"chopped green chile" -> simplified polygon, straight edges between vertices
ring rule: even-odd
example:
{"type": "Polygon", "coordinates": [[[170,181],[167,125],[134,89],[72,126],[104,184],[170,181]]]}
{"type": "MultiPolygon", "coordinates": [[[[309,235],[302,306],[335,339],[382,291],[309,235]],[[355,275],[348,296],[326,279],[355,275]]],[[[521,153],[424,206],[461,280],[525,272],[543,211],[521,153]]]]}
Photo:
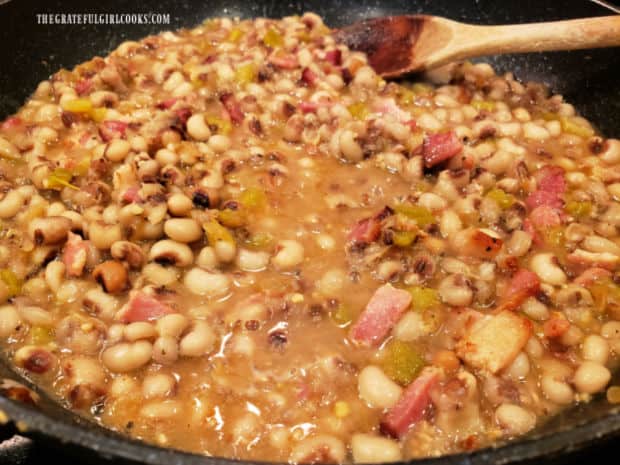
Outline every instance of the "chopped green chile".
{"type": "Polygon", "coordinates": [[[618,386],[607,386],[620,352],[620,140],[602,137],[569,103],[535,83],[518,83],[511,72],[498,76],[487,63],[454,63],[445,77],[448,84],[384,80],[371,69],[365,56],[335,42],[317,14],[277,19],[212,18],[193,29],[176,30],[121,44],[108,57],[98,57],[44,80],[24,106],[0,125],[0,349],[19,372],[90,420],[135,439],[200,455],[276,463],[406,461],[464,452],[512,440],[565,409],[605,392],[611,402],[618,403],[618,386]]]}

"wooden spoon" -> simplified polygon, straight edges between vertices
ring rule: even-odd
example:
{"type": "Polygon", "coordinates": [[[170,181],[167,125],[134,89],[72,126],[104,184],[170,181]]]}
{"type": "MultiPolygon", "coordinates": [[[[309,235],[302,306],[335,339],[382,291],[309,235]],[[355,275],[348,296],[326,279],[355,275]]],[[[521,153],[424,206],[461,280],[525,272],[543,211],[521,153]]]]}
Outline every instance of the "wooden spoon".
{"type": "Polygon", "coordinates": [[[611,16],[562,21],[516,25],[482,26],[461,23],[434,16],[420,15],[399,16],[372,18],[335,31],[336,40],[347,45],[350,49],[367,53],[370,65],[383,77],[393,77],[409,72],[426,70],[449,62],[478,56],[498,54],[593,48],[620,46],[620,16],[611,16]]]}

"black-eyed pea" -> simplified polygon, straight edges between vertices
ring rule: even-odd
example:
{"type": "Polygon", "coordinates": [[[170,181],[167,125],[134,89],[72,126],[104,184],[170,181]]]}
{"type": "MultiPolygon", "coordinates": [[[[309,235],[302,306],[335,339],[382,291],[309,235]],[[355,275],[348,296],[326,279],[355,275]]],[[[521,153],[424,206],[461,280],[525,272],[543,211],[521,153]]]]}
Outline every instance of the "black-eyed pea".
{"type": "Polygon", "coordinates": [[[606,387],[611,378],[611,373],[609,369],[602,364],[591,361],[584,361],[579,366],[575,372],[572,380],[575,387],[580,393],[593,394],[600,391],[606,387]]]}
{"type": "Polygon", "coordinates": [[[520,352],[515,358],[511,364],[503,372],[510,378],[516,381],[524,379],[528,375],[530,371],[530,362],[528,356],[525,352],[520,352]]]}
{"type": "Polygon", "coordinates": [[[394,440],[384,437],[372,434],[356,433],[351,437],[351,449],[354,463],[380,463],[397,462],[402,460],[402,452],[399,443],[394,440]]]}
{"type": "Polygon", "coordinates": [[[247,271],[254,271],[252,272],[260,271],[266,268],[269,263],[269,255],[267,252],[259,251],[254,251],[246,249],[240,249],[237,255],[236,262],[237,266],[242,270],[247,271]]]}
{"type": "Polygon", "coordinates": [[[536,415],[532,412],[518,405],[506,403],[504,403],[497,408],[495,412],[495,418],[500,427],[509,435],[519,435],[524,434],[534,428],[536,424],[536,415]]]}
{"type": "Polygon", "coordinates": [[[151,248],[149,254],[149,259],[163,265],[174,265],[180,267],[186,267],[192,265],[194,257],[192,251],[186,244],[170,240],[165,239],[155,243],[151,248]]]}
{"type": "Polygon", "coordinates": [[[289,270],[301,264],[304,259],[304,249],[301,243],[295,240],[282,240],[277,243],[275,255],[272,257],[271,262],[278,270],[289,270]]]}
{"type": "Polygon", "coordinates": [[[104,157],[108,159],[113,162],[122,162],[127,156],[131,150],[131,146],[129,142],[123,139],[114,139],[108,143],[104,151],[104,157]]]}
{"type": "Polygon", "coordinates": [[[205,120],[204,114],[198,113],[191,116],[187,121],[186,125],[188,133],[194,140],[201,141],[207,141],[211,137],[211,133],[210,129],[205,120]]]}
{"type": "Polygon", "coordinates": [[[210,246],[204,246],[200,251],[196,259],[196,265],[202,268],[209,270],[213,269],[217,267],[218,261],[214,248],[210,246]]]}
{"type": "Polygon", "coordinates": [[[209,137],[207,144],[214,152],[218,153],[222,153],[231,148],[231,141],[229,137],[224,135],[216,134],[209,137]]]}
{"type": "Polygon", "coordinates": [[[100,364],[96,359],[82,356],[73,356],[64,360],[61,365],[64,377],[64,381],[67,385],[68,391],[67,396],[74,407],[80,408],[87,407],[100,398],[106,393],[106,375],[100,364]]]}
{"type": "Polygon", "coordinates": [[[164,224],[164,231],[169,238],[180,243],[189,243],[197,241],[201,239],[203,235],[202,227],[199,225],[197,221],[191,218],[173,218],[168,220],[164,224]]]}
{"type": "Polygon", "coordinates": [[[175,267],[171,267],[163,266],[157,263],[148,263],[142,270],[142,275],[146,280],[148,282],[157,286],[169,286],[177,282],[179,278],[179,270],[175,267]]]}
{"type": "Polygon", "coordinates": [[[167,336],[161,336],[155,340],[153,347],[152,357],[155,362],[161,364],[169,364],[173,363],[178,359],[179,353],[179,345],[175,337],[167,336]]]}
{"type": "Polygon", "coordinates": [[[108,396],[112,398],[123,398],[134,395],[139,391],[139,386],[137,381],[133,377],[128,375],[122,374],[114,377],[109,385],[108,396]]]}
{"type": "Polygon", "coordinates": [[[122,232],[120,224],[106,224],[97,221],[95,222],[91,222],[88,227],[88,238],[95,247],[100,250],[108,250],[114,243],[122,240],[122,232]]]}
{"type": "Polygon", "coordinates": [[[236,335],[232,338],[230,347],[231,353],[247,357],[250,359],[252,358],[256,350],[256,345],[253,338],[247,334],[242,333],[236,335]]]}
{"type": "Polygon", "coordinates": [[[39,326],[50,327],[54,325],[54,318],[50,312],[40,307],[32,305],[22,306],[18,307],[19,317],[24,321],[33,326],[39,326]]]}
{"type": "Polygon", "coordinates": [[[162,337],[168,337],[177,338],[183,333],[190,323],[187,317],[179,313],[165,315],[156,321],[156,327],[158,334],[162,337]]]}
{"type": "Polygon", "coordinates": [[[467,306],[473,301],[473,291],[470,286],[467,279],[461,273],[448,276],[441,281],[438,287],[438,292],[442,301],[448,305],[460,307],[467,306]]]}
{"type": "Polygon", "coordinates": [[[232,425],[231,431],[236,443],[247,444],[251,442],[259,434],[260,426],[260,422],[257,416],[251,413],[245,413],[237,418],[232,425]]]}
{"type": "Polygon", "coordinates": [[[294,446],[289,457],[290,463],[310,463],[314,461],[316,457],[321,457],[327,463],[341,463],[345,460],[346,454],[346,449],[344,444],[341,440],[334,436],[323,434],[319,434],[314,436],[303,439],[294,446]]]}
{"type": "Polygon", "coordinates": [[[349,129],[345,129],[338,133],[338,145],[340,154],[348,161],[355,162],[362,160],[363,156],[363,151],[356,139],[357,137],[356,133],[349,129]]]}
{"type": "Polygon", "coordinates": [[[210,352],[214,347],[216,339],[215,333],[209,324],[204,321],[196,320],[191,328],[181,339],[179,343],[179,355],[190,357],[200,357],[210,352]]]}
{"type": "Polygon", "coordinates": [[[359,373],[358,380],[358,389],[360,397],[372,408],[389,408],[395,405],[399,398],[402,392],[402,388],[392,380],[378,367],[371,365],[366,367],[359,373]]]}
{"type": "Polygon", "coordinates": [[[414,341],[429,334],[433,331],[432,325],[424,321],[424,319],[420,313],[416,312],[407,312],[399,321],[394,328],[393,333],[395,338],[404,341],[414,341]]]}
{"type": "Polygon", "coordinates": [[[178,155],[173,151],[166,148],[158,150],[155,155],[155,160],[162,166],[166,166],[168,165],[173,166],[177,164],[179,159],[178,155]]]}
{"type": "Polygon", "coordinates": [[[234,326],[235,324],[240,323],[244,326],[249,321],[262,323],[266,320],[268,313],[267,309],[264,303],[260,302],[246,302],[238,305],[233,310],[226,313],[224,317],[225,323],[230,326],[234,326]]]}
{"type": "Polygon", "coordinates": [[[6,193],[0,202],[0,219],[8,219],[14,217],[25,204],[25,198],[19,191],[15,190],[11,190],[6,193]]]}
{"type": "Polygon", "coordinates": [[[70,220],[61,216],[54,216],[56,217],[36,218],[29,223],[28,228],[30,237],[36,245],[53,245],[61,243],[65,241],[72,224],[70,220]]]}
{"type": "Polygon", "coordinates": [[[60,287],[64,279],[65,271],[66,268],[63,262],[57,260],[49,262],[45,269],[45,279],[48,286],[55,293],[60,287]]]}
{"type": "Polygon", "coordinates": [[[317,290],[325,297],[337,297],[341,292],[347,281],[346,273],[341,269],[335,269],[327,271],[317,282],[316,285],[317,290]]]}
{"type": "Polygon", "coordinates": [[[115,314],[119,307],[119,301],[114,297],[98,288],[89,289],[84,296],[82,303],[87,312],[105,321],[109,321],[113,319],[115,314]]]}
{"type": "Polygon", "coordinates": [[[560,267],[554,254],[550,253],[541,253],[534,255],[530,261],[531,270],[537,274],[542,281],[551,285],[558,286],[566,283],[567,277],[564,271],[560,267]]]}
{"type": "Polygon", "coordinates": [[[153,347],[151,343],[144,340],[131,343],[119,343],[104,350],[101,357],[103,363],[110,371],[120,373],[133,371],[147,364],[152,357],[153,347]]]}
{"type": "Polygon", "coordinates": [[[220,262],[228,263],[234,260],[237,252],[237,248],[235,242],[224,241],[222,240],[216,242],[213,246],[214,251],[217,258],[220,262]]]}
{"type": "Polygon", "coordinates": [[[145,259],[144,253],[139,245],[128,241],[119,241],[114,243],[111,245],[110,252],[112,257],[118,260],[126,262],[131,268],[139,269],[143,266],[145,259]]]}
{"type": "Polygon", "coordinates": [[[185,216],[189,214],[194,207],[191,199],[185,195],[180,193],[175,193],[168,198],[167,203],[168,210],[171,215],[180,216],[185,216]]]}
{"type": "Polygon", "coordinates": [[[26,345],[19,348],[15,353],[13,358],[15,365],[36,374],[43,374],[49,372],[57,366],[57,359],[55,355],[45,348],[33,345],[26,345]]]}
{"type": "Polygon", "coordinates": [[[183,406],[181,402],[174,400],[165,400],[163,401],[156,401],[148,403],[140,409],[140,416],[150,419],[158,420],[169,419],[180,415],[183,409],[183,406]]]}
{"type": "Polygon", "coordinates": [[[0,338],[4,339],[9,337],[17,333],[20,329],[23,323],[15,306],[11,305],[5,305],[0,308],[0,338]]]}
{"type": "Polygon", "coordinates": [[[162,373],[152,373],[154,374],[149,374],[144,377],[142,387],[142,395],[147,399],[168,397],[173,394],[176,386],[176,381],[174,377],[168,374],[162,373]]]}
{"type": "Polygon", "coordinates": [[[563,405],[572,403],[574,399],[574,394],[572,389],[569,384],[562,379],[552,375],[553,374],[543,374],[540,380],[540,384],[543,394],[552,402],[563,405]]]}
{"type": "Polygon", "coordinates": [[[206,271],[200,268],[193,268],[186,273],[183,282],[187,289],[194,294],[212,297],[216,297],[224,295],[228,293],[231,285],[231,279],[225,274],[206,271]]]}
{"type": "Polygon", "coordinates": [[[153,339],[157,336],[157,332],[155,328],[152,323],[141,321],[139,322],[134,322],[129,324],[124,327],[123,332],[124,339],[130,342],[146,339],[153,339]]]}
{"type": "Polygon", "coordinates": [[[117,261],[113,260],[108,260],[96,266],[92,273],[92,277],[103,287],[104,291],[110,294],[117,294],[125,291],[129,284],[128,273],[124,265],[117,261]]]}
{"type": "Polygon", "coordinates": [[[604,150],[599,154],[598,158],[604,161],[605,163],[613,165],[620,162],[620,140],[610,138],[605,142],[604,146],[604,150]]]}

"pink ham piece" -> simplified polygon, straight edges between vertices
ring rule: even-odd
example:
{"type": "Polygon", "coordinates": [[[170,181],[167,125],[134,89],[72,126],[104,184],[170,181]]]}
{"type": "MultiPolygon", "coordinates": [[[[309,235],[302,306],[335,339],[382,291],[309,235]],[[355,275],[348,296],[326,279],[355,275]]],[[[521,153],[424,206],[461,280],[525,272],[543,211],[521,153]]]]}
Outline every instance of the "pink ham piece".
{"type": "Polygon", "coordinates": [[[67,276],[72,277],[78,277],[82,274],[87,262],[89,245],[87,241],[83,240],[80,236],[71,232],[68,232],[68,238],[63,251],[62,260],[66,269],[67,276]]]}
{"type": "Polygon", "coordinates": [[[556,227],[562,225],[562,219],[560,213],[557,208],[561,208],[561,199],[559,207],[554,207],[547,204],[543,204],[534,208],[528,217],[535,228],[539,230],[543,230],[556,227]]]}
{"type": "Polygon", "coordinates": [[[120,320],[124,323],[130,323],[142,321],[152,321],[172,313],[177,313],[172,308],[156,299],[156,298],[141,292],[138,292],[132,296],[125,308],[120,311],[120,320]]]}
{"type": "Polygon", "coordinates": [[[338,49],[337,49],[326,52],[325,56],[325,60],[335,66],[340,66],[342,63],[342,52],[338,49]]]}
{"type": "Polygon", "coordinates": [[[398,322],[405,311],[409,308],[412,298],[411,294],[404,290],[394,288],[391,284],[385,284],[378,289],[371,298],[366,307],[352,327],[350,333],[350,338],[361,345],[368,346],[378,346],[387,336],[394,325],[398,322]]]}
{"type": "Polygon", "coordinates": [[[122,201],[126,203],[130,203],[139,202],[141,199],[139,193],[140,187],[138,186],[133,186],[125,190],[121,197],[122,201]]]}
{"type": "Polygon", "coordinates": [[[221,95],[220,100],[233,123],[239,124],[244,120],[244,115],[241,109],[239,104],[235,98],[232,93],[226,93],[221,95]]]}
{"type": "Polygon", "coordinates": [[[5,119],[2,123],[0,127],[4,130],[9,130],[22,127],[23,125],[23,121],[18,117],[12,116],[5,119]]]}
{"type": "Polygon", "coordinates": [[[382,115],[391,115],[400,122],[407,122],[411,120],[411,114],[405,111],[398,106],[393,98],[380,99],[373,107],[373,110],[382,115]]]}
{"type": "Polygon", "coordinates": [[[112,120],[108,120],[99,125],[99,133],[104,142],[108,142],[115,138],[121,138],[125,137],[125,132],[129,124],[121,121],[112,120]]]}
{"type": "Polygon", "coordinates": [[[381,230],[381,222],[377,217],[373,217],[360,220],[348,234],[348,240],[354,244],[362,244],[367,245],[375,241],[379,237],[381,230]]]}
{"type": "Polygon", "coordinates": [[[427,409],[431,403],[430,392],[433,387],[439,380],[439,371],[427,367],[404,391],[396,404],[387,412],[382,421],[380,427],[382,433],[397,438],[399,438],[406,434],[410,427],[423,418],[427,409]]]}
{"type": "Polygon", "coordinates": [[[303,82],[309,86],[314,86],[316,83],[318,78],[316,74],[309,68],[305,67],[302,72],[301,79],[303,82]]]}
{"type": "Polygon", "coordinates": [[[178,99],[173,97],[162,101],[157,104],[157,108],[162,110],[169,109],[178,101],[178,99]]]}
{"type": "Polygon", "coordinates": [[[540,279],[536,274],[528,270],[520,269],[513,276],[502,298],[498,311],[503,310],[516,310],[528,297],[535,296],[540,290],[540,279]]]}
{"type": "Polygon", "coordinates": [[[526,200],[526,204],[531,210],[544,205],[560,210],[563,208],[563,196],[566,190],[566,181],[564,175],[564,171],[561,167],[555,166],[545,166],[536,173],[537,185],[537,190],[530,194],[526,200]]]}
{"type": "Polygon", "coordinates": [[[81,96],[91,92],[93,85],[92,80],[88,79],[82,79],[75,84],[75,90],[77,94],[81,96]]]}
{"type": "Polygon", "coordinates": [[[290,70],[297,68],[299,65],[296,55],[273,55],[268,58],[269,63],[270,63],[278,67],[278,68],[290,70]]]}
{"type": "Polygon", "coordinates": [[[428,168],[432,167],[459,154],[464,147],[454,131],[451,131],[446,133],[436,134],[428,136],[424,139],[422,153],[425,165],[428,168]]]}

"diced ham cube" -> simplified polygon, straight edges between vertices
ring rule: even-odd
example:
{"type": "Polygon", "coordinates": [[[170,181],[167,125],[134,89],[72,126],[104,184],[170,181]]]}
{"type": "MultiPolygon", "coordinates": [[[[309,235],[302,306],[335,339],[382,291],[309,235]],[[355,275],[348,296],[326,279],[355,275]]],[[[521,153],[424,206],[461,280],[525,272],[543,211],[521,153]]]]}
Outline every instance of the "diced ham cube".
{"type": "Polygon", "coordinates": [[[513,361],[528,341],[532,331],[532,325],[530,321],[508,310],[504,310],[494,315],[490,316],[473,327],[467,335],[457,343],[456,350],[458,356],[467,364],[475,368],[488,371],[494,374],[506,367],[513,361]]]}
{"type": "Polygon", "coordinates": [[[454,131],[449,132],[427,136],[424,140],[422,153],[425,165],[428,168],[432,167],[459,154],[464,147],[454,131]]]}
{"type": "Polygon", "coordinates": [[[535,176],[537,180],[537,190],[530,194],[526,200],[526,205],[532,210],[543,205],[560,210],[563,208],[563,196],[566,190],[565,172],[561,167],[555,166],[545,166],[536,172],[535,176]]]}
{"type": "Polygon", "coordinates": [[[83,240],[80,236],[71,232],[68,232],[68,238],[63,251],[62,260],[66,269],[66,274],[70,277],[78,277],[82,274],[87,262],[89,246],[87,241],[83,240]]]}
{"type": "Polygon", "coordinates": [[[564,204],[562,198],[557,194],[553,192],[546,191],[540,190],[536,190],[528,196],[525,202],[528,208],[531,210],[535,209],[540,206],[548,206],[555,209],[562,209],[564,204]]]}
{"type": "Polygon", "coordinates": [[[539,230],[544,230],[560,226],[562,223],[562,219],[560,213],[557,208],[549,205],[541,205],[533,209],[529,216],[530,221],[535,228],[539,230]]]}
{"type": "Polygon", "coordinates": [[[565,194],[567,186],[565,178],[565,173],[564,169],[558,166],[551,166],[547,165],[536,172],[535,176],[537,179],[537,190],[545,191],[556,194],[557,196],[561,196],[565,194]]]}
{"type": "Polygon", "coordinates": [[[6,118],[2,123],[0,127],[3,130],[10,130],[22,127],[23,125],[23,121],[18,117],[13,116],[6,118]]]}
{"type": "Polygon", "coordinates": [[[136,292],[130,299],[127,305],[119,311],[120,320],[124,323],[130,323],[142,321],[152,321],[172,313],[176,313],[176,311],[167,305],[161,302],[155,298],[142,292],[136,292]]]}
{"type": "Polygon", "coordinates": [[[411,120],[411,114],[405,111],[398,106],[393,98],[387,98],[379,100],[374,106],[373,110],[383,115],[390,115],[400,122],[405,122],[411,120]]]}
{"type": "Polygon", "coordinates": [[[93,85],[92,80],[88,79],[82,79],[75,84],[75,90],[77,94],[81,96],[91,92],[93,85]]]}
{"type": "Polygon", "coordinates": [[[157,108],[162,110],[169,109],[178,101],[178,99],[173,97],[162,101],[157,104],[157,108]]]}
{"type": "Polygon", "coordinates": [[[278,68],[290,70],[297,68],[299,64],[297,57],[294,55],[283,55],[277,54],[279,55],[271,55],[268,59],[269,63],[270,63],[278,67],[278,68]]]}
{"type": "Polygon", "coordinates": [[[301,79],[304,83],[310,86],[314,86],[315,85],[318,78],[316,74],[309,68],[305,67],[302,72],[301,79]]]}
{"type": "Polygon", "coordinates": [[[552,339],[560,337],[567,332],[571,325],[569,321],[564,317],[558,316],[554,316],[549,319],[543,324],[543,332],[546,337],[552,339]]]}
{"type": "Polygon", "coordinates": [[[430,392],[433,387],[439,380],[440,375],[437,370],[430,368],[426,368],[404,391],[396,404],[387,412],[382,421],[380,426],[381,432],[396,438],[400,438],[408,431],[410,427],[423,418],[431,402],[430,392]]]}
{"type": "Polygon", "coordinates": [[[375,241],[379,237],[381,230],[381,221],[375,217],[371,217],[362,220],[358,222],[348,235],[348,240],[355,244],[369,244],[375,241]]]}
{"type": "Polygon", "coordinates": [[[342,63],[342,54],[341,50],[337,49],[333,50],[331,50],[325,53],[325,60],[335,66],[340,66],[342,63]]]}
{"type": "Polygon", "coordinates": [[[394,288],[391,284],[385,284],[378,289],[371,298],[366,307],[352,327],[350,333],[350,338],[361,345],[370,346],[378,346],[386,337],[404,313],[409,308],[412,298],[411,294],[404,290],[394,288]]]}
{"type": "Polygon", "coordinates": [[[99,125],[99,133],[104,142],[108,142],[115,138],[121,138],[125,137],[125,132],[129,124],[121,121],[112,120],[108,120],[99,125]]]}
{"type": "Polygon", "coordinates": [[[131,187],[130,187],[122,194],[121,199],[126,203],[130,203],[139,202],[141,199],[139,194],[140,188],[139,186],[133,186],[131,187]]]}
{"type": "Polygon", "coordinates": [[[503,296],[498,310],[516,310],[528,297],[532,297],[536,295],[540,292],[540,279],[536,274],[528,270],[522,269],[514,274],[503,296]]]}
{"type": "Polygon", "coordinates": [[[241,109],[240,105],[235,98],[232,93],[225,93],[220,96],[220,100],[230,118],[233,123],[239,124],[244,120],[244,115],[241,109]]]}

